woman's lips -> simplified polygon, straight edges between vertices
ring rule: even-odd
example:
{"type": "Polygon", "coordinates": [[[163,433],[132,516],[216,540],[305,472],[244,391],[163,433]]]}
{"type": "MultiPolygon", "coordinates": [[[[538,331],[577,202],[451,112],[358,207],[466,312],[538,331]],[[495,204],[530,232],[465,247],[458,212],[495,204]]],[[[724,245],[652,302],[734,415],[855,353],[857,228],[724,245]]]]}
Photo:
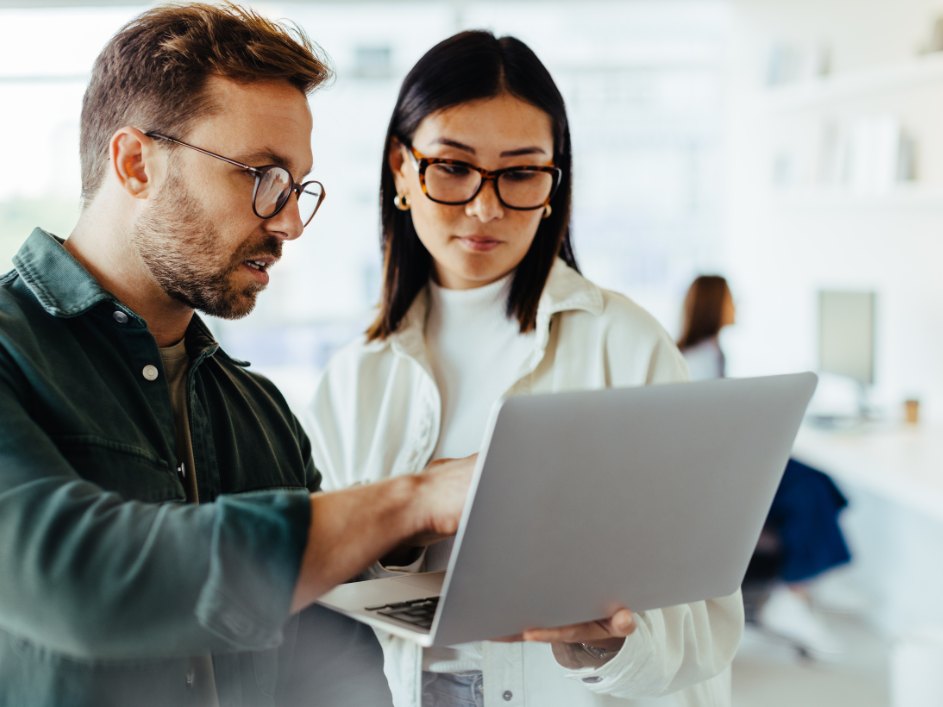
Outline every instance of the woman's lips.
{"type": "Polygon", "coordinates": [[[486,236],[458,236],[456,237],[463,246],[475,252],[489,252],[501,245],[502,241],[486,236]]]}

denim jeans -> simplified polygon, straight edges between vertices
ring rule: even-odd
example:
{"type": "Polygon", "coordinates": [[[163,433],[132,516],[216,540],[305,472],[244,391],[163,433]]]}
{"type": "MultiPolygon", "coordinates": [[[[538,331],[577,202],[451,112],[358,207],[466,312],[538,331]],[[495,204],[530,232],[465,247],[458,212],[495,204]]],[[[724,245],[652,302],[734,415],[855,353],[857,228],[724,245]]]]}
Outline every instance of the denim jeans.
{"type": "Polygon", "coordinates": [[[483,690],[483,676],[481,672],[469,672],[455,674],[424,672],[422,674],[422,707],[483,707],[484,703],[483,690]]]}

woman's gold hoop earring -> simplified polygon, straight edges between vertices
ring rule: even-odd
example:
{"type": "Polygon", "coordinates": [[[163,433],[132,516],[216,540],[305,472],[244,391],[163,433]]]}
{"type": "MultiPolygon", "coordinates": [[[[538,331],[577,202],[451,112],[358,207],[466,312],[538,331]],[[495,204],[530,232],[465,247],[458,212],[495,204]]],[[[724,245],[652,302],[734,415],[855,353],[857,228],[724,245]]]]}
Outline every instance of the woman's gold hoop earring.
{"type": "Polygon", "coordinates": [[[411,204],[408,194],[397,194],[394,198],[394,204],[397,209],[401,211],[409,211],[411,204]]]}
{"type": "Polygon", "coordinates": [[[544,209],[543,218],[545,219],[549,217],[551,215],[552,211],[551,205],[549,203],[545,205],[544,209]]]}

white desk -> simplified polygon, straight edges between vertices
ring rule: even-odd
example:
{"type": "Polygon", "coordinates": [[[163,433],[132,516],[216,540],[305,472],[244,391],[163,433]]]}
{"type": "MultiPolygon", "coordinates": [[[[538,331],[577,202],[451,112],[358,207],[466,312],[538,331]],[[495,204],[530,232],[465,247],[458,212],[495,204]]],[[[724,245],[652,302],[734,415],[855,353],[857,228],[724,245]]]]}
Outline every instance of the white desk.
{"type": "Polygon", "coordinates": [[[914,629],[930,626],[943,628],[943,604],[938,600],[943,583],[943,426],[899,424],[866,425],[846,430],[826,430],[802,427],[794,446],[793,457],[830,475],[849,499],[850,506],[841,516],[842,526],[851,549],[853,562],[837,580],[869,599],[868,621],[889,637],[899,637],[914,629]]]}
{"type": "Polygon", "coordinates": [[[792,450],[796,459],[828,474],[838,481],[857,486],[886,499],[927,515],[939,521],[943,521],[943,428],[923,425],[900,424],[864,425],[846,430],[826,430],[802,427],[792,450]]]}

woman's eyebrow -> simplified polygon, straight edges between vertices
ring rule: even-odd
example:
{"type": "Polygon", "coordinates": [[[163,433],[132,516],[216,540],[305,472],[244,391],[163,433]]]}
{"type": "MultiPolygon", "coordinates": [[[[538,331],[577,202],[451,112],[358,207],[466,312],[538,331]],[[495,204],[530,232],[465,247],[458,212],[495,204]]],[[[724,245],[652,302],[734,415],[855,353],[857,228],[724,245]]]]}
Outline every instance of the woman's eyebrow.
{"type": "MultiPolygon", "coordinates": [[[[537,146],[529,146],[512,150],[504,151],[499,155],[502,157],[509,157],[533,154],[546,154],[545,150],[537,146]]],[[[476,154],[476,149],[453,139],[443,137],[435,141],[438,144],[449,146],[472,154],[476,154]]]]}
{"type": "Polygon", "coordinates": [[[542,148],[535,146],[528,147],[512,150],[502,152],[500,156],[505,157],[519,156],[533,154],[547,154],[542,148]]]}
{"type": "Polygon", "coordinates": [[[436,140],[435,143],[438,144],[452,147],[472,154],[476,154],[476,149],[453,139],[443,137],[436,140]]]}

